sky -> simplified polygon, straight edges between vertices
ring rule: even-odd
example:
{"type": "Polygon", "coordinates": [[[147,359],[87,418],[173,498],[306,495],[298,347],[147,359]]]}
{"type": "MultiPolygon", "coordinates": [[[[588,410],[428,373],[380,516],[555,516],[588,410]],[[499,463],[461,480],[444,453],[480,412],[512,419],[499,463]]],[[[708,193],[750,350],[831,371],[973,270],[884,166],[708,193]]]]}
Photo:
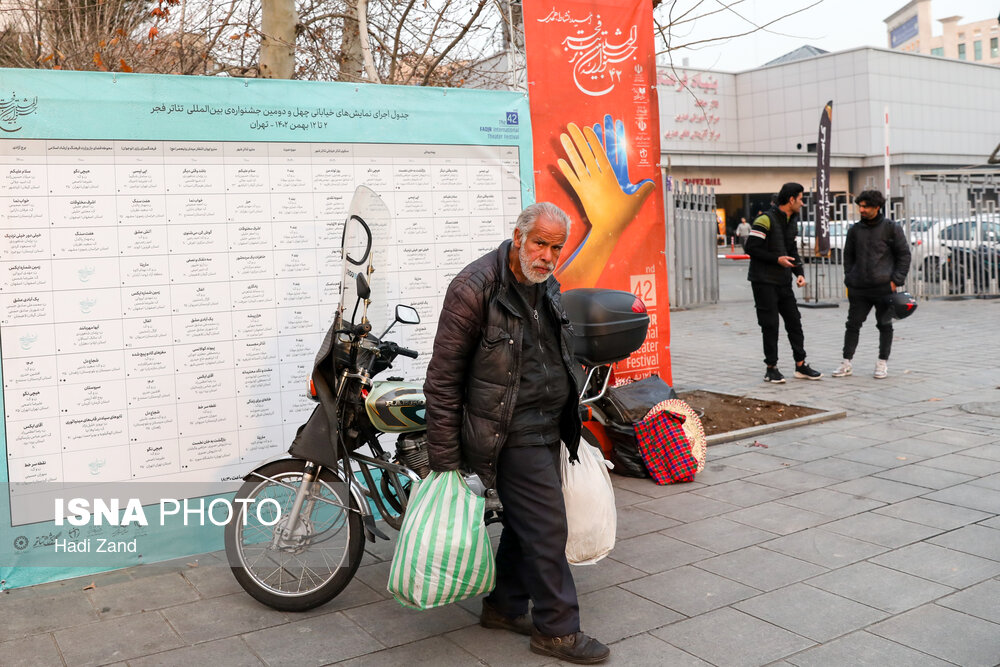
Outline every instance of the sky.
{"type": "MultiPolygon", "coordinates": [[[[908,0],[823,0],[816,5],[750,35],[672,52],[675,66],[680,66],[684,57],[688,58],[690,67],[735,72],[754,68],[806,44],[832,52],[863,46],[887,47],[885,19],[906,4],[908,0]]],[[[674,43],[680,44],[700,39],[738,34],[753,29],[752,24],[725,10],[677,29],[674,43]]],[[[940,18],[957,15],[964,17],[960,23],[996,18],[1000,10],[1000,0],[932,0],[933,31],[936,36],[941,34],[940,18]]],[[[764,24],[796,8],[807,7],[817,0],[742,0],[732,7],[753,23],[764,24]]],[[[699,14],[722,6],[718,0],[702,0],[699,14]]],[[[682,8],[692,6],[698,0],[675,0],[674,15],[682,8]]]]}

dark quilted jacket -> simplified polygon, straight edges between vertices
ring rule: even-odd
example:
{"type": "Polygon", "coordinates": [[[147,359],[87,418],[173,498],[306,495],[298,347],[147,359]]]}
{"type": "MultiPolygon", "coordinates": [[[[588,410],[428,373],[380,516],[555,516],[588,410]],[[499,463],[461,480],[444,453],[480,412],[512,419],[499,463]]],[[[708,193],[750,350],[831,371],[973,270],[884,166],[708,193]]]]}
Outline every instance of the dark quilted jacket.
{"type": "Polygon", "coordinates": [[[873,221],[862,220],[848,228],[843,252],[844,268],[844,283],[849,287],[864,289],[888,287],[891,280],[898,288],[905,283],[911,260],[911,252],[904,232],[901,226],[879,214],[873,221]]]}
{"type": "MultiPolygon", "coordinates": [[[[495,487],[497,458],[504,443],[518,393],[523,322],[513,294],[508,291],[511,279],[508,259],[511,243],[508,239],[497,251],[486,254],[462,270],[450,284],[444,301],[424,386],[427,408],[427,431],[431,469],[441,471],[465,468],[478,474],[487,488],[495,487]]],[[[572,328],[560,302],[558,281],[550,276],[546,283],[546,301],[553,309],[554,320],[562,323],[561,348],[563,360],[571,378],[571,393],[560,419],[560,434],[575,459],[580,436],[580,419],[577,405],[579,365],[572,360],[572,328]]]]}

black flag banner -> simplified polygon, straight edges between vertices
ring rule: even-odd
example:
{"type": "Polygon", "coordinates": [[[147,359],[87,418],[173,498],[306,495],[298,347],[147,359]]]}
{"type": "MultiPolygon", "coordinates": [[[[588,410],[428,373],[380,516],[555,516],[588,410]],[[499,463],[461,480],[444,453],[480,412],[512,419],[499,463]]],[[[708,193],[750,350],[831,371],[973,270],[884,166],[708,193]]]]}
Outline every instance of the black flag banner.
{"type": "Polygon", "coordinates": [[[833,103],[831,99],[825,106],[821,115],[818,134],[817,150],[816,201],[815,231],[816,255],[824,257],[830,254],[830,240],[829,235],[830,225],[830,148],[833,103]]]}

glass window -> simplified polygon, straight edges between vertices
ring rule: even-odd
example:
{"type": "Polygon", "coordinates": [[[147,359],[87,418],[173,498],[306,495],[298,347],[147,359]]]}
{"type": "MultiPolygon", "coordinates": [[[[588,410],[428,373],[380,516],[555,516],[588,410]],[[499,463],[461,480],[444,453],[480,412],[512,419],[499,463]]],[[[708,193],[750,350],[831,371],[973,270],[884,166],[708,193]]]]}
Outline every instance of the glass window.
{"type": "Polygon", "coordinates": [[[945,240],[959,241],[974,240],[974,223],[970,221],[966,221],[951,225],[942,230],[941,234],[941,238],[945,240]]]}
{"type": "Polygon", "coordinates": [[[982,44],[981,40],[977,40],[973,43],[974,49],[974,60],[978,61],[982,60],[983,56],[982,48],[982,44]]]}
{"type": "Polygon", "coordinates": [[[911,231],[922,232],[928,231],[932,225],[934,225],[937,221],[933,219],[910,219],[910,227],[911,231]]]}
{"type": "Polygon", "coordinates": [[[1000,57],[1000,44],[998,44],[998,40],[997,36],[990,39],[990,57],[995,58],[1000,57]]]}
{"type": "Polygon", "coordinates": [[[966,44],[960,43],[958,46],[958,58],[964,60],[966,59],[966,44]]]}
{"type": "Polygon", "coordinates": [[[931,48],[931,55],[943,57],[944,55],[944,51],[943,47],[939,47],[935,48],[931,48]]]}

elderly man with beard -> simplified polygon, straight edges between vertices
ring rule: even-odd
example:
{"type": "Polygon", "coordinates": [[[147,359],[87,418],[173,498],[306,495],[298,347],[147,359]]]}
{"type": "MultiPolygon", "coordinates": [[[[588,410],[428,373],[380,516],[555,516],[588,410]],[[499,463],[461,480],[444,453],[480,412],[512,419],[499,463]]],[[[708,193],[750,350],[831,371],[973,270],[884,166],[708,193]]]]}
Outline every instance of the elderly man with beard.
{"type": "Polygon", "coordinates": [[[581,632],[576,589],[565,554],[567,526],[559,473],[560,440],[566,444],[572,460],[576,459],[581,427],[578,404],[580,366],[573,361],[571,328],[560,301],[560,286],[552,274],[569,232],[570,218],[554,204],[543,202],[528,206],[518,217],[512,239],[465,267],[452,281],[445,297],[424,387],[427,404],[427,434],[431,468],[438,471],[465,469],[477,473],[487,489],[495,489],[504,508],[503,528],[496,557],[497,581],[494,591],[484,599],[480,625],[530,635],[531,651],[581,665],[604,661],[611,652],[605,645],[581,632]]]}

